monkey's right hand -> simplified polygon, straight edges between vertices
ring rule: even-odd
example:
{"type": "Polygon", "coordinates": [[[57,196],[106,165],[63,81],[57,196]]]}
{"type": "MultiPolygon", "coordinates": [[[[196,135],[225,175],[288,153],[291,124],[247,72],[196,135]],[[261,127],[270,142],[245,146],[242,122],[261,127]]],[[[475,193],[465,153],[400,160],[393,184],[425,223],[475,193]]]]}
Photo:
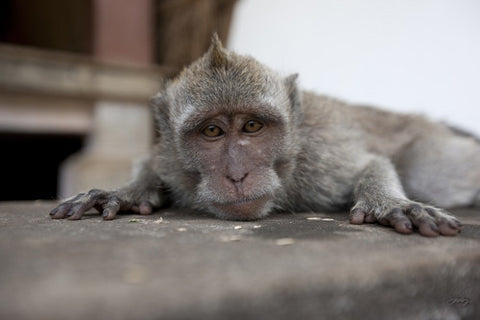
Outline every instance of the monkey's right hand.
{"type": "Polygon", "coordinates": [[[66,218],[70,220],[79,220],[86,212],[92,208],[97,209],[102,215],[104,220],[111,220],[115,218],[116,214],[120,211],[132,211],[141,214],[152,214],[152,205],[150,201],[146,200],[132,200],[127,197],[123,196],[117,191],[106,191],[95,189],[93,189],[86,193],[81,193],[64,201],[49,213],[52,219],[62,219],[66,218]]]}

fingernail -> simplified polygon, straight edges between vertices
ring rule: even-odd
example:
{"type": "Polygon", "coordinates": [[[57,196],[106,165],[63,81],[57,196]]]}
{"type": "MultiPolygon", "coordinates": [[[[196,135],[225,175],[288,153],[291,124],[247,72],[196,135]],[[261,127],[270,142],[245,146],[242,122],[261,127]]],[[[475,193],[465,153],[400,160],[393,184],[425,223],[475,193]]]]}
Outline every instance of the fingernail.
{"type": "Polygon", "coordinates": [[[405,223],[405,227],[410,230],[413,230],[413,228],[411,224],[412,223],[405,223]]]}
{"type": "Polygon", "coordinates": [[[461,229],[462,226],[456,223],[448,222],[448,226],[452,229],[457,229],[455,230],[460,229],[461,229]]]}

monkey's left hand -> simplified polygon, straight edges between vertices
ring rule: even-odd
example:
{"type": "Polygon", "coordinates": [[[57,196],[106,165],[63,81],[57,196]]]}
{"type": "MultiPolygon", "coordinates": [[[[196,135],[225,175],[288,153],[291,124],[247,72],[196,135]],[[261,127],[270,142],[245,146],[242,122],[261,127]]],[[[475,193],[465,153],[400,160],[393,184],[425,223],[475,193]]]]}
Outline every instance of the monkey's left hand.
{"type": "Polygon", "coordinates": [[[461,229],[461,223],[455,217],[440,209],[420,203],[409,200],[404,193],[399,179],[392,164],[389,160],[382,158],[376,158],[367,165],[359,177],[354,190],[355,198],[355,203],[350,214],[350,223],[355,224],[370,223],[377,222],[381,224],[393,227],[397,232],[405,234],[413,232],[413,226],[415,226],[423,236],[456,235],[461,229]]]}
{"type": "Polygon", "coordinates": [[[119,191],[106,191],[95,189],[93,189],[86,193],[81,193],[63,202],[50,212],[51,219],[62,219],[66,218],[70,220],[79,220],[84,214],[86,212],[92,208],[96,208],[100,213],[101,211],[104,220],[111,220],[115,218],[116,214],[120,211],[132,211],[141,214],[152,214],[152,203],[147,200],[131,200],[131,197],[127,197],[119,191]]]}
{"type": "Polygon", "coordinates": [[[420,234],[424,236],[434,237],[440,235],[453,236],[460,232],[462,225],[460,221],[453,216],[442,210],[434,207],[406,200],[401,200],[385,199],[381,202],[375,201],[377,207],[367,203],[362,202],[357,204],[350,212],[350,223],[355,224],[372,223],[377,222],[383,225],[392,227],[398,232],[404,234],[408,234],[413,232],[413,225],[417,228],[420,234]]]}

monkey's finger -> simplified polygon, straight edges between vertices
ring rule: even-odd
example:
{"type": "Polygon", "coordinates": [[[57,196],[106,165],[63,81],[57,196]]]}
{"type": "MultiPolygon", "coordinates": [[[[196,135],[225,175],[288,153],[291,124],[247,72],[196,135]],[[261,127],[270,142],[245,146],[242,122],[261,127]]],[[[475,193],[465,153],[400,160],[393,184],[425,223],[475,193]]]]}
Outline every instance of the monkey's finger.
{"type": "Polygon", "coordinates": [[[117,197],[113,197],[109,199],[109,201],[104,205],[102,214],[104,220],[113,220],[120,209],[120,202],[118,198],[117,197]]]}
{"type": "Polygon", "coordinates": [[[397,232],[404,234],[409,234],[413,232],[413,227],[411,221],[407,217],[403,211],[403,210],[399,208],[395,208],[386,214],[383,218],[379,220],[379,223],[386,225],[392,226],[397,232]]]}
{"type": "Polygon", "coordinates": [[[458,234],[461,230],[462,225],[459,220],[451,216],[445,214],[438,210],[434,208],[428,208],[424,208],[428,215],[434,219],[435,223],[438,228],[440,234],[447,236],[454,236],[458,234]]]}
{"type": "Polygon", "coordinates": [[[407,213],[411,221],[416,228],[418,228],[420,234],[424,236],[431,237],[435,237],[439,235],[440,231],[437,226],[435,220],[434,216],[436,216],[437,212],[429,210],[425,210],[421,205],[417,204],[413,204],[407,209],[407,213]]]}
{"type": "Polygon", "coordinates": [[[50,214],[51,218],[56,219],[61,219],[66,217],[68,212],[70,211],[75,202],[76,201],[85,195],[85,193],[80,193],[70,198],[65,200],[59,205],[50,212],[50,214]]]}
{"type": "Polygon", "coordinates": [[[150,202],[148,201],[142,201],[139,206],[139,213],[143,215],[148,215],[152,213],[152,206],[150,202]]]}
{"type": "Polygon", "coordinates": [[[69,220],[79,220],[83,216],[85,212],[92,208],[95,205],[96,201],[95,199],[89,199],[89,200],[78,204],[73,207],[67,214],[69,220]]]}
{"type": "Polygon", "coordinates": [[[455,226],[451,224],[446,222],[443,222],[438,224],[438,228],[441,234],[447,236],[453,236],[457,235],[460,231],[460,228],[458,228],[455,226]]]}
{"type": "Polygon", "coordinates": [[[107,201],[107,195],[108,193],[102,190],[98,189],[92,189],[87,193],[86,197],[91,205],[87,210],[91,209],[92,207],[96,209],[98,213],[102,213],[103,211],[103,206],[107,201]]]}
{"type": "Polygon", "coordinates": [[[364,222],[367,223],[373,223],[377,222],[377,218],[376,218],[374,213],[372,212],[368,212],[365,217],[365,218],[364,222]]]}
{"type": "Polygon", "coordinates": [[[363,224],[365,216],[366,215],[364,210],[357,208],[352,210],[351,211],[349,217],[350,223],[353,224],[363,224]]]}
{"type": "Polygon", "coordinates": [[[452,217],[452,221],[448,221],[447,219],[437,222],[437,226],[440,233],[441,234],[445,236],[454,236],[461,232],[462,225],[461,224],[458,220],[452,217]]]}
{"type": "Polygon", "coordinates": [[[59,206],[56,207],[50,211],[49,215],[52,216],[54,216],[59,210],[59,206]]]}
{"type": "Polygon", "coordinates": [[[452,217],[452,221],[448,224],[452,227],[458,228],[457,229],[461,230],[463,226],[462,222],[457,219],[454,217],[452,217]]]}
{"type": "Polygon", "coordinates": [[[420,219],[414,222],[414,223],[419,230],[420,234],[424,236],[431,237],[436,237],[440,234],[440,230],[438,228],[434,223],[424,219],[420,219]]]}
{"type": "Polygon", "coordinates": [[[68,202],[66,203],[61,204],[51,211],[50,214],[51,218],[56,219],[62,219],[66,217],[66,215],[70,210],[72,206],[72,204],[68,202]]]}

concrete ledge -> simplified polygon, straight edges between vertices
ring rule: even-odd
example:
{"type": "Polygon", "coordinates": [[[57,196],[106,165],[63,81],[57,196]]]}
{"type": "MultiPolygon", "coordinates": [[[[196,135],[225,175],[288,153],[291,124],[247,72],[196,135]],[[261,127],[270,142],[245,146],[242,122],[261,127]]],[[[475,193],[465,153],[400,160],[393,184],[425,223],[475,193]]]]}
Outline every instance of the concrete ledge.
{"type": "Polygon", "coordinates": [[[0,44],[0,88],[7,91],[25,93],[37,93],[62,97],[68,97],[88,99],[105,99],[144,103],[148,102],[149,97],[158,92],[162,79],[168,76],[172,76],[177,70],[168,67],[153,65],[147,67],[129,66],[118,64],[111,64],[100,62],[88,56],[61,52],[56,52],[12,45],[0,44]]]}
{"type": "Polygon", "coordinates": [[[46,215],[54,206],[54,202],[0,203],[0,319],[11,319],[283,319],[479,319],[480,312],[480,212],[464,209],[453,211],[463,220],[465,227],[459,236],[452,238],[443,237],[431,239],[415,235],[403,236],[378,225],[355,226],[348,224],[346,213],[330,214],[314,213],[274,215],[266,219],[254,222],[221,221],[198,213],[168,210],[162,210],[150,216],[121,215],[116,221],[103,222],[98,215],[89,215],[79,222],[51,220],[46,215]]]}

